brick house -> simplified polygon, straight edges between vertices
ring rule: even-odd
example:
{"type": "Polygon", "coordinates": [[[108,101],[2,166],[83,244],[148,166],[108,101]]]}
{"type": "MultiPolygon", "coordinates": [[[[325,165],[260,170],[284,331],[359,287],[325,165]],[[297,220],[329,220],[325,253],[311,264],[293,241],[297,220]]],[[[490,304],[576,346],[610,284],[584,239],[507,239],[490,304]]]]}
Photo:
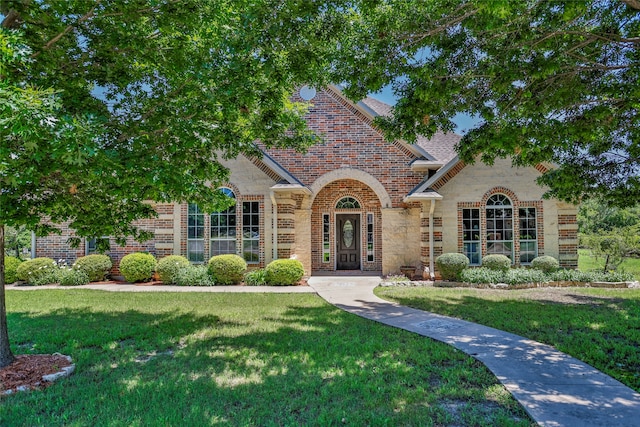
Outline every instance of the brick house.
{"type": "MultiPolygon", "coordinates": [[[[244,257],[250,266],[263,267],[273,259],[295,257],[302,262],[308,274],[349,270],[387,274],[398,273],[401,265],[432,268],[435,257],[446,252],[465,253],[476,266],[484,255],[492,253],[506,254],[517,265],[525,265],[538,255],[553,255],[566,267],[577,267],[577,234],[576,207],[556,200],[542,200],[544,189],[535,184],[535,179],[550,166],[541,164],[531,168],[514,168],[508,160],[497,159],[493,167],[479,163],[467,166],[457,158],[454,148],[461,136],[438,133],[430,139],[421,138],[413,145],[401,141],[387,142],[371,122],[376,116],[388,114],[391,107],[372,98],[354,104],[345,98],[338,88],[330,86],[319,91],[305,87],[293,97],[311,103],[307,119],[309,127],[323,136],[323,142],[310,148],[305,155],[289,150],[267,150],[262,159],[241,157],[222,163],[231,170],[230,181],[221,189],[236,200],[236,205],[225,212],[202,212],[196,205],[184,203],[155,205],[160,217],[142,222],[141,226],[155,233],[155,238],[142,244],[131,241],[123,248],[112,243],[110,255],[116,263],[125,253],[147,251],[159,258],[173,254],[184,255],[193,262],[206,262],[212,255],[234,252],[244,257]]],[[[65,244],[68,235],[37,238],[35,254],[70,261],[93,251],[93,242],[87,241],[84,248],[72,249],[65,244]]]]}

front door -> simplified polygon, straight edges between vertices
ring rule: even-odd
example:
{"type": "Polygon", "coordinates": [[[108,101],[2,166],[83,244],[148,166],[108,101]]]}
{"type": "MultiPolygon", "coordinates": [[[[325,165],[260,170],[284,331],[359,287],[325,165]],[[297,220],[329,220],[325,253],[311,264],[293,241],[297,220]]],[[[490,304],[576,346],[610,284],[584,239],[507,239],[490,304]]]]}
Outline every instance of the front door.
{"type": "Polygon", "coordinates": [[[336,216],[336,232],[337,250],[337,270],[353,270],[360,269],[360,216],[356,214],[341,214],[336,216]]]}

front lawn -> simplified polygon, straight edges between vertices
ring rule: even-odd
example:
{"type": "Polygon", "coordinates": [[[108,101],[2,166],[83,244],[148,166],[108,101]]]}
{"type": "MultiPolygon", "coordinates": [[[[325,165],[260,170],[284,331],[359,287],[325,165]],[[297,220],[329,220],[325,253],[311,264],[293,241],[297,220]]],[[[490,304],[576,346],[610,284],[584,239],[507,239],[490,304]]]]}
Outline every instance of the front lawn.
{"type": "Polygon", "coordinates": [[[378,287],[375,292],[379,297],[412,307],[467,320],[514,333],[550,345],[591,365],[640,392],[640,289],[550,288],[538,288],[522,290],[502,290],[458,288],[409,287],[378,287]]]}
{"type": "Polygon", "coordinates": [[[6,291],[10,337],[16,354],[61,352],[73,356],[77,372],[45,389],[0,398],[0,425],[25,426],[44,425],[101,426],[192,425],[285,426],[314,425],[394,426],[398,425],[525,426],[534,425],[522,409],[481,363],[446,345],[343,312],[311,294],[142,293],[114,293],[86,290],[6,291]]]}

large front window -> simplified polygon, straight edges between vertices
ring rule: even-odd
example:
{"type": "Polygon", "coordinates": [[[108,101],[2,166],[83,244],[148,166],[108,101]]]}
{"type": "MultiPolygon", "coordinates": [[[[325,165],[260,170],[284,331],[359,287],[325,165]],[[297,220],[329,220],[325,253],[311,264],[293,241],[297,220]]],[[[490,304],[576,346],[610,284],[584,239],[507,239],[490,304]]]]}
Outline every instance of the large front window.
{"type": "Polygon", "coordinates": [[[480,209],[463,209],[463,245],[464,253],[469,259],[471,265],[479,265],[481,262],[481,256],[480,223],[480,209]]]}
{"type": "Polygon", "coordinates": [[[487,254],[502,254],[514,261],[513,226],[513,209],[511,201],[507,196],[501,194],[497,194],[490,197],[486,206],[486,230],[487,254]]]}
{"type": "MultiPolygon", "coordinates": [[[[250,264],[257,264],[260,260],[260,201],[242,201],[234,204],[226,210],[205,215],[196,204],[189,204],[188,208],[187,235],[187,257],[192,262],[201,263],[206,261],[207,251],[209,257],[224,254],[237,254],[241,256],[250,264]],[[239,209],[242,209],[242,214],[238,213],[239,209]],[[208,248],[204,244],[208,242],[208,248]]],[[[229,188],[221,188],[220,191],[230,198],[236,199],[236,195],[229,188]]]]}
{"type": "MultiPolygon", "coordinates": [[[[224,211],[211,213],[210,218],[210,257],[223,254],[236,254],[236,206],[235,204],[224,211]]],[[[235,199],[235,195],[229,188],[221,188],[221,191],[228,197],[235,199]]]]}
{"type": "Polygon", "coordinates": [[[525,208],[520,208],[519,211],[520,255],[520,264],[530,264],[533,259],[537,257],[538,253],[536,209],[532,207],[525,208]]]}

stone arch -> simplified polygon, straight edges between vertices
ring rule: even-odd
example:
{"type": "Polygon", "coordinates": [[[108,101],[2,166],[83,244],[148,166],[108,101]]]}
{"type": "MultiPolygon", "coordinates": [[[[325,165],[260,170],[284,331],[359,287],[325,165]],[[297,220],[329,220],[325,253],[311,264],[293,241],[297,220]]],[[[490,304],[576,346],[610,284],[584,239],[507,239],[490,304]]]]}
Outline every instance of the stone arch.
{"type": "Polygon", "coordinates": [[[319,192],[328,184],[334,181],[345,179],[352,179],[362,182],[368,186],[374,191],[378,198],[382,208],[388,208],[392,206],[391,199],[387,191],[381,183],[373,176],[366,172],[357,169],[349,168],[341,168],[326,173],[314,181],[309,188],[312,192],[312,196],[306,199],[303,203],[302,209],[311,209],[314,201],[319,192]]]}

